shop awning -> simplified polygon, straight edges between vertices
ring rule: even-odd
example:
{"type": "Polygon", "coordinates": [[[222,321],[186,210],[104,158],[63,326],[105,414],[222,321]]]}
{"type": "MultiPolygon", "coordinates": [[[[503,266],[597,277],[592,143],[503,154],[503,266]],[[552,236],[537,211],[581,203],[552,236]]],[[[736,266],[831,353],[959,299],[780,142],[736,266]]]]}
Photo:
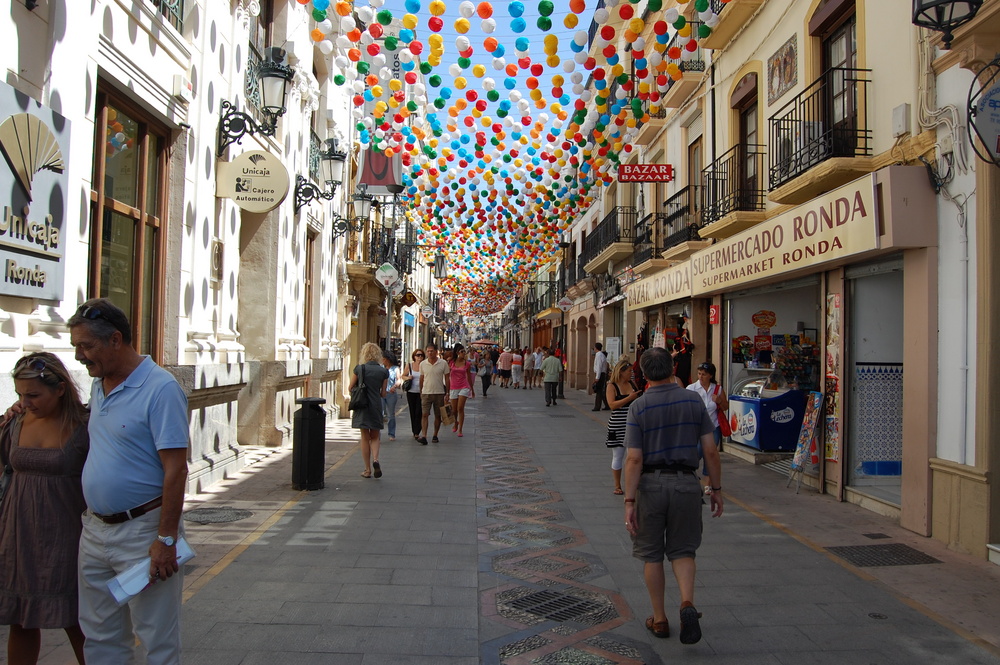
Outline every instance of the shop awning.
{"type": "Polygon", "coordinates": [[[563,315],[562,310],[557,307],[549,307],[536,315],[536,321],[545,320],[552,320],[561,319],[563,315]]]}

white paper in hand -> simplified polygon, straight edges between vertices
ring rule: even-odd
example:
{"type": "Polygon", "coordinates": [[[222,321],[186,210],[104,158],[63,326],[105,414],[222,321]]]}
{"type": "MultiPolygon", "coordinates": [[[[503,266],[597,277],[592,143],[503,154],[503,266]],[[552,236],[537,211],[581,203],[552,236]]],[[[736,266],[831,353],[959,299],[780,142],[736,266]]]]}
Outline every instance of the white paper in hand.
{"type": "MultiPolygon", "coordinates": [[[[109,581],[106,585],[119,606],[123,606],[131,599],[153,584],[149,577],[150,557],[147,557],[109,581]]],[[[177,540],[176,547],[178,565],[183,565],[196,555],[185,539],[182,537],[177,540]]]]}

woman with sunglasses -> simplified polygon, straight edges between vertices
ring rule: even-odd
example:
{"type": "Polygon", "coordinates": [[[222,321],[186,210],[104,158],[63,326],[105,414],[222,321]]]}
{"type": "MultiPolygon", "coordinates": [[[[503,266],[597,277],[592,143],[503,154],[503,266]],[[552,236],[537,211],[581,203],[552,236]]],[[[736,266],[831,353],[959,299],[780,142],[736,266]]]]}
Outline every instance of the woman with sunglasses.
{"type": "Polygon", "coordinates": [[[627,417],[630,405],[644,393],[633,381],[632,365],[627,356],[622,356],[611,372],[606,389],[607,402],[612,410],[608,424],[606,439],[606,446],[612,450],[612,469],[615,486],[613,493],[620,496],[624,493],[621,486],[622,470],[626,451],[624,444],[627,417]]]}
{"type": "Polygon", "coordinates": [[[420,364],[425,358],[424,350],[416,349],[411,353],[411,362],[407,363],[400,378],[404,387],[407,380],[411,383],[405,391],[413,436],[414,440],[420,438],[422,409],[421,402],[421,391],[420,364]]]}
{"type": "Polygon", "coordinates": [[[64,628],[79,663],[84,663],[84,637],[78,622],[77,554],[82,526],[81,515],[86,509],[80,477],[89,448],[88,413],[80,399],[78,390],[61,360],[49,353],[31,353],[18,361],[12,373],[21,411],[0,429],[0,457],[13,468],[10,484],[0,509],[0,624],[9,625],[8,663],[35,663],[40,655],[40,629],[64,628]]]}

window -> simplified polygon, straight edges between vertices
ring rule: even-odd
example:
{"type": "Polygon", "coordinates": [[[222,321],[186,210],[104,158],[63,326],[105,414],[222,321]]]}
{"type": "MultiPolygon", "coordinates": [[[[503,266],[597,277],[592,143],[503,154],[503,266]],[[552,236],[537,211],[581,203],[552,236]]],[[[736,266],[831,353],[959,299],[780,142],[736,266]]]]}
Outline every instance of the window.
{"type": "Polygon", "coordinates": [[[89,296],[108,298],[128,314],[132,327],[133,346],[141,353],[150,354],[158,362],[162,355],[162,337],[152,332],[162,329],[160,313],[164,247],[162,230],[165,222],[165,195],[167,179],[166,152],[166,131],[113,93],[100,87],[97,108],[94,164],[91,197],[91,256],[89,296]]]}
{"type": "Polygon", "coordinates": [[[314,306],[313,301],[315,296],[314,289],[314,275],[316,255],[316,242],[319,235],[311,227],[308,231],[305,245],[303,297],[304,301],[303,318],[303,327],[304,345],[310,349],[311,355],[316,356],[317,350],[313,344],[314,340],[313,327],[314,306]]]}
{"type": "Polygon", "coordinates": [[[260,13],[255,17],[251,17],[249,21],[249,40],[248,59],[245,74],[245,99],[251,113],[261,120],[260,109],[261,101],[257,70],[263,60],[264,50],[271,40],[273,17],[273,9],[271,0],[261,0],[260,5],[260,13]]]}
{"type": "Polygon", "coordinates": [[[168,23],[180,32],[182,32],[183,28],[184,0],[151,0],[153,4],[161,15],[164,16],[168,23]]]}

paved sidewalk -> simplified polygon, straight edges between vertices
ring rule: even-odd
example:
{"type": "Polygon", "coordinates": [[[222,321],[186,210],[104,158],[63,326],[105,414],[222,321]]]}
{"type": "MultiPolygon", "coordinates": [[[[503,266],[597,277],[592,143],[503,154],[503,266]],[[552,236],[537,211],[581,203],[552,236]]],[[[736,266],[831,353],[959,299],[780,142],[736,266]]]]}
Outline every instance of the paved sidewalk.
{"type": "MultiPolygon", "coordinates": [[[[464,439],[444,429],[440,443],[421,446],[407,436],[407,414],[399,419],[401,438],[382,444],[383,479],[362,479],[355,434],[342,420],[329,429],[327,488],[311,493],[290,490],[290,451],[262,451],[260,462],[189,501],[187,507],[226,507],[252,511],[252,517],[227,524],[186,524],[198,556],[187,568],[184,620],[185,663],[393,664],[662,663],[675,661],[718,664],[927,663],[1000,663],[1000,567],[953,553],[936,542],[915,535],[874,514],[805,489],[797,496],[781,475],[724,455],[725,516],[706,520],[705,541],[699,553],[698,609],[703,612],[703,641],[686,647],[676,640],[676,609],[670,613],[674,636],[659,641],[641,625],[650,612],[639,563],[631,558],[620,498],[611,494],[610,454],[602,443],[607,412],[591,413],[592,400],[575,390],[555,407],[545,408],[541,390],[492,389],[490,398],[470,401],[464,439]],[[875,544],[905,545],[941,563],[858,569],[824,548],[875,544]]],[[[59,632],[46,632],[43,663],[72,662],[59,632]]],[[[676,607],[676,593],[671,581],[667,599],[676,607]]]]}

